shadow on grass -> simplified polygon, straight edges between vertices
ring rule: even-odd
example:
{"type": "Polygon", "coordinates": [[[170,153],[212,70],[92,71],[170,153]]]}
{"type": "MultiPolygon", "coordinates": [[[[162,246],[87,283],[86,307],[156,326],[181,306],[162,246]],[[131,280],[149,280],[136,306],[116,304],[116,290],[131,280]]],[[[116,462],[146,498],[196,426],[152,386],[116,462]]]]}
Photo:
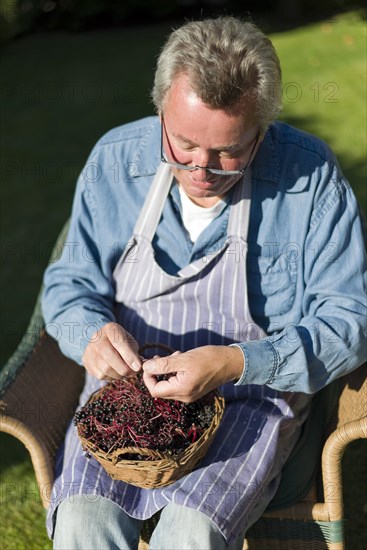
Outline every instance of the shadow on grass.
{"type": "Polygon", "coordinates": [[[26,462],[30,464],[30,471],[32,471],[31,461],[30,456],[27,450],[23,444],[16,438],[8,434],[0,432],[0,471],[3,475],[7,469],[14,466],[14,465],[21,464],[26,462]]]}

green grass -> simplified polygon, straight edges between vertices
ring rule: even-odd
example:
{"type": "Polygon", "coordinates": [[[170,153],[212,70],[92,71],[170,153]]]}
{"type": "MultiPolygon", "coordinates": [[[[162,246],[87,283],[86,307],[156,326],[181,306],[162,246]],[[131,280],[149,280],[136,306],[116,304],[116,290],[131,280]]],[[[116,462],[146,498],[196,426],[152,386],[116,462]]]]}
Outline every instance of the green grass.
{"type": "Polygon", "coordinates": [[[1,467],[0,490],[0,507],[1,511],[0,544],[1,550],[31,550],[48,549],[52,547],[45,530],[45,514],[43,510],[37,485],[30,460],[22,444],[9,435],[1,434],[1,467]]]}
{"type": "Polygon", "coordinates": [[[283,87],[284,111],[282,118],[293,124],[318,135],[327,141],[336,153],[343,170],[348,177],[365,212],[367,211],[367,188],[365,184],[367,176],[365,157],[366,149],[366,26],[356,13],[350,13],[327,21],[284,33],[274,35],[274,42],[283,64],[283,87]]]}
{"type": "MultiPolygon", "coordinates": [[[[149,98],[156,56],[170,25],[162,25],[107,31],[103,30],[80,34],[48,33],[23,37],[8,43],[4,49],[1,67],[3,109],[1,127],[1,228],[3,239],[1,250],[2,273],[1,278],[1,348],[2,366],[15,348],[27,325],[52,246],[63,223],[69,215],[76,177],[95,141],[111,127],[153,113],[149,98]]],[[[334,150],[363,208],[367,212],[366,171],[364,163],[366,148],[365,65],[365,24],[357,13],[339,15],[331,20],[272,35],[283,65],[284,97],[283,119],[324,138],[334,150]]],[[[11,436],[1,435],[1,470],[0,487],[1,517],[0,550],[52,548],[44,531],[44,514],[27,452],[11,436]]],[[[346,526],[348,547],[358,550],[367,547],[366,534],[363,530],[363,489],[367,482],[365,443],[357,442],[348,449],[343,464],[346,477],[346,526]]]]}

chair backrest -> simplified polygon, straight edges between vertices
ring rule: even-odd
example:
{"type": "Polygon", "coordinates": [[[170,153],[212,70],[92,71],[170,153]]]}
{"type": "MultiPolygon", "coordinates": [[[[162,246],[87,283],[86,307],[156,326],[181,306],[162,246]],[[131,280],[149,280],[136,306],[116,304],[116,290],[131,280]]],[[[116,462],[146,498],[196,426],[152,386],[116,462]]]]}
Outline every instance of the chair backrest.
{"type": "Polygon", "coordinates": [[[367,361],[351,372],[333,382],[336,393],[331,399],[331,403],[326,399],[325,406],[330,408],[330,414],[323,433],[323,440],[325,441],[333,431],[342,426],[349,423],[362,418],[367,417],[367,361]]]}
{"type": "Polygon", "coordinates": [[[340,388],[340,393],[337,410],[335,411],[336,415],[328,429],[333,429],[347,423],[367,416],[367,363],[364,364],[339,380],[340,388]]]}

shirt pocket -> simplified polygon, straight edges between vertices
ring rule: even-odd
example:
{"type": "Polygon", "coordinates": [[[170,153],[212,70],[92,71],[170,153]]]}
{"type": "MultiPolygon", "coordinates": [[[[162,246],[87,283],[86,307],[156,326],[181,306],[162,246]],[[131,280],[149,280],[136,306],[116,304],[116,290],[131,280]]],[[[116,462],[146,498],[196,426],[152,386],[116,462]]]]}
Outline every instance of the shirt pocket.
{"type": "Polygon", "coordinates": [[[294,303],[296,291],[297,271],[297,261],[288,261],[283,254],[276,256],[268,257],[270,256],[263,257],[249,254],[247,259],[248,291],[249,303],[251,312],[254,317],[275,317],[283,315],[289,311],[294,303]]]}

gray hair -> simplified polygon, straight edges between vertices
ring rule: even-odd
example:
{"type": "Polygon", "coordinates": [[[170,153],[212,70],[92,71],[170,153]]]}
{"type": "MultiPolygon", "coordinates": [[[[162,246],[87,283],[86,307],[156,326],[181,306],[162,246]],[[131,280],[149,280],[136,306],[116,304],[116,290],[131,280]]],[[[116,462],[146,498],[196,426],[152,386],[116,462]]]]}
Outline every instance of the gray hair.
{"type": "Polygon", "coordinates": [[[162,50],[158,60],[152,96],[153,102],[158,113],[162,113],[172,85],[176,77],[181,74],[188,75],[192,89],[203,102],[211,107],[226,110],[247,99],[255,99],[257,119],[263,132],[277,117],[282,107],[281,70],[279,60],[271,41],[253,24],[233,17],[223,16],[215,19],[188,22],[171,33],[162,50]]]}

